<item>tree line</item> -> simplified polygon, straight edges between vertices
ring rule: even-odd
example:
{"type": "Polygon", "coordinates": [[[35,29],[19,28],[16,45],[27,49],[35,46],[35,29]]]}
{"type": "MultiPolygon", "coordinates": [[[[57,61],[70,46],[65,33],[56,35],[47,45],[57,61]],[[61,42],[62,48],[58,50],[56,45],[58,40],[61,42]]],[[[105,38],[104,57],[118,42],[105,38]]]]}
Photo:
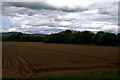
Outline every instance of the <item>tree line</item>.
{"type": "Polygon", "coordinates": [[[39,36],[32,36],[28,34],[24,34],[20,32],[21,33],[13,34],[12,35],[5,37],[7,36],[2,36],[2,40],[4,43],[4,41],[8,42],[10,41],[13,42],[11,41],[24,42],[42,42],[43,41],[43,37],[39,36]]]}
{"type": "Polygon", "coordinates": [[[56,43],[71,44],[90,44],[101,45],[105,46],[103,45],[116,45],[120,44],[120,33],[116,34],[115,33],[111,33],[100,31],[96,33],[96,34],[90,31],[81,31],[83,32],[70,30],[67,30],[57,33],[52,34],[44,36],[34,36],[26,35],[20,32],[21,33],[15,34],[14,34],[8,37],[4,37],[2,38],[4,42],[5,41],[14,41],[29,42],[37,42],[52,43],[56,43]]]}

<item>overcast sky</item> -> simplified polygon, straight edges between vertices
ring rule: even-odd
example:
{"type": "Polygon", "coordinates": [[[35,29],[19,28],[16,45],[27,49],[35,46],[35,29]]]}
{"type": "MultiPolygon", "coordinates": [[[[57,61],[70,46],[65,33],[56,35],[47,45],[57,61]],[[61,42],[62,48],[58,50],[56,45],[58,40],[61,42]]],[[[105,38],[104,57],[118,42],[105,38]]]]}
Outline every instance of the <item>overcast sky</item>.
{"type": "Polygon", "coordinates": [[[27,33],[38,33],[47,34],[59,32],[68,29],[79,31],[83,31],[86,30],[95,32],[99,31],[112,32],[117,33],[118,29],[118,25],[117,27],[118,21],[118,2],[119,1],[113,0],[109,2],[105,2],[105,0],[43,0],[45,1],[33,2],[9,2],[7,1],[2,3],[2,31],[5,32],[14,32],[12,31],[27,33]]]}

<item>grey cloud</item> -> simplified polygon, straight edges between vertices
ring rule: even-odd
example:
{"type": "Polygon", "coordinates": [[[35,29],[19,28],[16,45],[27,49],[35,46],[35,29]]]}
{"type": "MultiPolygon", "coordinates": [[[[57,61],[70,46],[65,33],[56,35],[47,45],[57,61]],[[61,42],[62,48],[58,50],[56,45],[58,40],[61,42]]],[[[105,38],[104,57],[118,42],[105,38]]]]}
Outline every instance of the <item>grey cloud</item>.
{"type": "Polygon", "coordinates": [[[102,5],[100,6],[105,6],[100,8],[99,9],[99,13],[102,14],[107,14],[113,16],[117,16],[118,8],[118,4],[119,3],[115,2],[108,3],[107,2],[102,5]]]}
{"type": "Polygon", "coordinates": [[[66,12],[70,12],[83,11],[87,10],[87,8],[80,6],[75,7],[77,8],[70,8],[66,6],[58,8],[45,2],[5,2],[4,1],[3,6],[9,6],[22,7],[33,9],[39,9],[37,10],[42,9],[55,10],[61,10],[66,12]]]}
{"type": "Polygon", "coordinates": [[[12,2],[8,3],[9,5],[19,7],[24,7],[32,9],[52,9],[50,10],[54,9],[55,9],[55,8],[44,2],[12,2]]]}

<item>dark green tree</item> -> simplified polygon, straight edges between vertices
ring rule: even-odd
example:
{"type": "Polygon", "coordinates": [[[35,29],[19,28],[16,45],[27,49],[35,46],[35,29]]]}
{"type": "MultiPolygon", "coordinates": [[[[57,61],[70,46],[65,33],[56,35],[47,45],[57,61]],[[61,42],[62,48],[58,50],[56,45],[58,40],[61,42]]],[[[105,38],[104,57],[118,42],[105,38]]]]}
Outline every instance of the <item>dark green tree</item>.
{"type": "Polygon", "coordinates": [[[117,41],[117,36],[113,33],[104,33],[99,36],[98,44],[101,45],[114,45],[118,43],[116,43],[117,41]]]}

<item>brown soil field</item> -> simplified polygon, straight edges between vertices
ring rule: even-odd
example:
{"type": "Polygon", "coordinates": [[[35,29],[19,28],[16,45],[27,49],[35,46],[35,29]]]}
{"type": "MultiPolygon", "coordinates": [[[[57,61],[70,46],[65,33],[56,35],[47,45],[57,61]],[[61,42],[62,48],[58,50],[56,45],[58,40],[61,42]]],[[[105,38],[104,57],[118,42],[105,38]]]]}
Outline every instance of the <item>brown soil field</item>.
{"type": "Polygon", "coordinates": [[[12,77],[17,78],[26,78],[30,76],[35,77],[39,77],[43,75],[49,74],[56,75],[54,74],[59,74],[76,73],[88,72],[95,71],[116,71],[118,68],[117,63],[118,65],[118,47],[114,47],[104,46],[106,47],[100,46],[93,46],[81,45],[63,44],[53,44],[34,42],[3,42],[2,45],[2,73],[3,77],[7,77],[12,78],[12,77]]]}

